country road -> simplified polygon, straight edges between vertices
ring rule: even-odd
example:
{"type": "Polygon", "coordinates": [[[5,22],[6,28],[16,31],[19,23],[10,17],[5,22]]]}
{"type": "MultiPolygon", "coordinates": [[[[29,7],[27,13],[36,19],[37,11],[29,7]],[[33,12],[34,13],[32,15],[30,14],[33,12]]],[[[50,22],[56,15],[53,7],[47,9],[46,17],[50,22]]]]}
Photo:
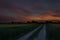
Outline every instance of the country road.
{"type": "Polygon", "coordinates": [[[60,40],[60,23],[58,24],[54,23],[40,24],[35,24],[31,23],[33,24],[0,24],[0,40],[60,40]],[[5,26],[6,26],[6,27],[5,28],[5,26]]]}
{"type": "Polygon", "coordinates": [[[44,24],[42,24],[35,29],[23,36],[17,39],[18,40],[46,40],[46,25],[44,24]]]}

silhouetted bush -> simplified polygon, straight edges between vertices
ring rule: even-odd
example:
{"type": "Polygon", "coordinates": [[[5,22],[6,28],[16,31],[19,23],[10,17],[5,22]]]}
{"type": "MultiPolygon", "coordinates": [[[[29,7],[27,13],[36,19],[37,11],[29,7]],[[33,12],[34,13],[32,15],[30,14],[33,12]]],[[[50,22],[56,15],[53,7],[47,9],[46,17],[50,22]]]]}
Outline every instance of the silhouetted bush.
{"type": "Polygon", "coordinates": [[[32,23],[29,21],[27,21],[27,23],[32,23]]]}
{"type": "Polygon", "coordinates": [[[32,21],[32,23],[39,23],[36,21],[32,21]]]}

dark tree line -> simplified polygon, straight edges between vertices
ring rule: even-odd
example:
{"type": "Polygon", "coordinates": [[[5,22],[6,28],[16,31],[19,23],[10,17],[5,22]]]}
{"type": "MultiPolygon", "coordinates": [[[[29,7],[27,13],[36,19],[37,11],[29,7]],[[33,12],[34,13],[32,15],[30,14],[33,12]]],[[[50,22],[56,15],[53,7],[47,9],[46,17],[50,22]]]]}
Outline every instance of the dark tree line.
{"type": "Polygon", "coordinates": [[[51,21],[42,21],[44,22],[40,21],[36,21],[32,20],[30,23],[30,21],[24,22],[13,22],[1,23],[0,24],[20,24],[31,23],[60,23],[60,21],[57,22],[53,21],[55,22],[51,21]]]}

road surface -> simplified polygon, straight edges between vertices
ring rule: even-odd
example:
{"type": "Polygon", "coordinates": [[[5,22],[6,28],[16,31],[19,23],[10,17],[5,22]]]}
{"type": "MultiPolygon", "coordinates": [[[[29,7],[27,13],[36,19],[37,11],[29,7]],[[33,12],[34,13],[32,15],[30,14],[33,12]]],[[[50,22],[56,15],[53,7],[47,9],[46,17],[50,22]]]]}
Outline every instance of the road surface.
{"type": "Polygon", "coordinates": [[[17,39],[18,40],[47,40],[46,37],[46,25],[44,24],[42,24],[35,29],[23,36],[17,39]]]}

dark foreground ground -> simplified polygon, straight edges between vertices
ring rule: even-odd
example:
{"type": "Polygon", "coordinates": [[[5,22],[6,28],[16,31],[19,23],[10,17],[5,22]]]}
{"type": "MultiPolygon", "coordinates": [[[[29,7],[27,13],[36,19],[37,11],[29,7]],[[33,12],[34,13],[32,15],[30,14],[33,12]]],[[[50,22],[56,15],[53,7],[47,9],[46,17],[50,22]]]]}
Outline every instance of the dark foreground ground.
{"type": "MultiPolygon", "coordinates": [[[[0,24],[0,40],[15,40],[24,35],[27,33],[28,33],[36,28],[42,24],[33,23],[29,23],[31,24],[0,24]]],[[[46,33],[48,40],[60,40],[60,23],[58,24],[49,23],[44,25],[46,25],[46,33]]]]}
{"type": "Polygon", "coordinates": [[[19,38],[19,37],[24,35],[30,31],[31,31],[36,28],[36,27],[40,25],[40,24],[33,23],[35,24],[31,23],[33,24],[0,24],[0,40],[15,40],[19,38]]]}
{"type": "Polygon", "coordinates": [[[60,40],[60,23],[56,24],[54,24],[50,23],[49,25],[48,23],[46,28],[48,40],[60,40]]]}

